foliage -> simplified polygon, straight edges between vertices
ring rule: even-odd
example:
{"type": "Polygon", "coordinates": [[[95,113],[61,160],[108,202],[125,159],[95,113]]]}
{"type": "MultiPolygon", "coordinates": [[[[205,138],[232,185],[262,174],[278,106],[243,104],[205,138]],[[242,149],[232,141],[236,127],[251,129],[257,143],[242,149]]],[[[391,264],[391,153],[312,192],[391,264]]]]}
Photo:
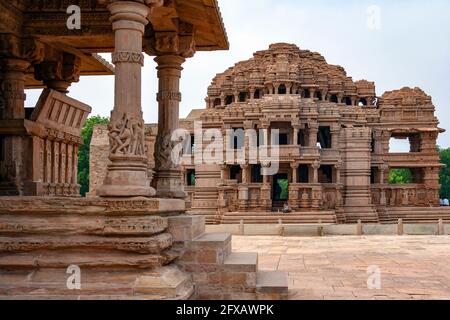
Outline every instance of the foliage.
{"type": "Polygon", "coordinates": [[[79,147],[79,151],[78,158],[79,156],[78,165],[78,182],[81,186],[81,195],[85,196],[88,191],[89,193],[89,165],[90,147],[93,131],[94,125],[105,125],[109,123],[109,119],[105,117],[97,116],[92,117],[88,118],[81,132],[81,136],[83,140],[83,145],[79,147]]]}
{"type": "Polygon", "coordinates": [[[440,172],[440,180],[441,188],[440,195],[441,199],[446,199],[444,198],[450,199],[450,148],[444,149],[438,148],[440,155],[441,163],[445,165],[446,166],[442,168],[440,172]]]}
{"type": "Polygon", "coordinates": [[[412,175],[410,170],[408,169],[391,169],[389,173],[389,184],[405,184],[412,183],[412,175]]]}

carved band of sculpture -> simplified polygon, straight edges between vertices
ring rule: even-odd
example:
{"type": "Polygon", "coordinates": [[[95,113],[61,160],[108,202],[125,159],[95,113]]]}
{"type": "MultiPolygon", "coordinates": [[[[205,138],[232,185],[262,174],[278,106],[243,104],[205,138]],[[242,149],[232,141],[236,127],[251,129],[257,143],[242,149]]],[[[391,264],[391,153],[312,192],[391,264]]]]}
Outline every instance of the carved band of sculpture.
{"type": "Polygon", "coordinates": [[[138,63],[143,66],[144,64],[144,56],[142,53],[136,52],[118,51],[120,52],[116,52],[112,53],[112,61],[114,64],[122,62],[133,63],[138,63]]]}
{"type": "Polygon", "coordinates": [[[136,116],[129,116],[128,114],[124,113],[122,117],[112,120],[109,125],[110,154],[115,155],[145,156],[145,126],[142,117],[136,116]]]}
{"type": "Polygon", "coordinates": [[[174,164],[171,157],[174,146],[174,143],[171,138],[170,133],[165,135],[158,135],[156,142],[156,148],[161,151],[155,153],[155,161],[156,167],[160,170],[165,170],[176,169],[177,167],[175,163],[174,164]]]}
{"type": "Polygon", "coordinates": [[[180,101],[181,103],[182,97],[182,96],[180,92],[161,91],[157,93],[157,101],[159,102],[165,100],[173,100],[180,101]]]}

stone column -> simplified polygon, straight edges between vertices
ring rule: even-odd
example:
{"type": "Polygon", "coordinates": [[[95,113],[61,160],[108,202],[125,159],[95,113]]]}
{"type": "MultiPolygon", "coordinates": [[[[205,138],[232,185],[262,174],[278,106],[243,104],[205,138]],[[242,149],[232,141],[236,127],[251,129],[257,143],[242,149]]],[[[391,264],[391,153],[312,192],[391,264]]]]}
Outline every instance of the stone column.
{"type": "Polygon", "coordinates": [[[298,183],[298,173],[299,163],[291,163],[292,175],[292,183],[294,184],[298,183]]]}
{"type": "Polygon", "coordinates": [[[175,145],[175,141],[172,141],[172,136],[175,130],[179,129],[179,104],[181,100],[181,94],[179,90],[179,86],[181,75],[182,65],[185,61],[184,57],[177,55],[163,55],[154,58],[158,65],[159,91],[157,95],[159,110],[158,132],[155,149],[156,173],[156,182],[157,196],[167,198],[185,198],[185,194],[183,190],[183,185],[181,179],[181,167],[172,160],[172,151],[175,145]]]}
{"type": "Polygon", "coordinates": [[[313,184],[318,184],[319,182],[318,175],[318,171],[320,167],[320,166],[319,162],[315,161],[311,166],[313,171],[313,184]]]}
{"type": "Polygon", "coordinates": [[[107,169],[107,174],[103,185],[98,191],[98,196],[109,197],[152,196],[156,193],[150,186],[150,182],[148,178],[148,161],[145,151],[145,130],[141,107],[141,70],[144,60],[142,52],[142,38],[145,26],[148,22],[147,17],[150,11],[149,7],[141,3],[128,1],[124,2],[112,2],[108,7],[112,15],[111,19],[115,36],[115,50],[112,56],[112,61],[115,65],[115,102],[109,125],[110,153],[109,158],[111,162],[107,169]]]}
{"type": "Polygon", "coordinates": [[[338,129],[333,129],[331,132],[331,148],[334,149],[339,149],[339,136],[340,130],[338,129]]]}
{"type": "Polygon", "coordinates": [[[311,147],[316,147],[317,145],[317,141],[318,125],[316,124],[311,124],[309,130],[309,134],[308,139],[309,137],[308,146],[311,147]]]}

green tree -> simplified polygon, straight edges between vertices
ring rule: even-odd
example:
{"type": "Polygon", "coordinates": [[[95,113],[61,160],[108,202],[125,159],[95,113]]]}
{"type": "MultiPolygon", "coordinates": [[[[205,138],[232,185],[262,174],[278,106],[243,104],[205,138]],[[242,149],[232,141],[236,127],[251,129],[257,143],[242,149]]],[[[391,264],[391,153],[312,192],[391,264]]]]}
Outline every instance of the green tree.
{"type": "Polygon", "coordinates": [[[79,147],[79,151],[78,158],[79,156],[78,167],[78,182],[81,186],[80,194],[84,197],[89,190],[89,165],[90,147],[93,131],[94,125],[105,125],[109,123],[109,119],[105,117],[97,116],[92,117],[88,118],[81,132],[81,136],[83,140],[83,145],[79,147]]]}
{"type": "Polygon", "coordinates": [[[442,149],[438,147],[441,163],[445,165],[440,171],[440,183],[441,185],[440,196],[443,200],[445,198],[450,199],[450,148],[444,149],[442,149]]]}
{"type": "Polygon", "coordinates": [[[389,184],[407,184],[412,182],[412,175],[410,170],[408,169],[391,169],[389,173],[389,184]]]}

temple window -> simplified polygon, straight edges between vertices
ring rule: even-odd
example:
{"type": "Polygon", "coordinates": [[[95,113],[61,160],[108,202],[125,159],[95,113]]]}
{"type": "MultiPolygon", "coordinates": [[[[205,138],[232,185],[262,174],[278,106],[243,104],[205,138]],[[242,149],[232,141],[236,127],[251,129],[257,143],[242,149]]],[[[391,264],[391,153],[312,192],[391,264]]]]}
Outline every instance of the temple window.
{"type": "Polygon", "coordinates": [[[320,101],[324,100],[323,99],[322,94],[321,92],[316,92],[315,94],[315,98],[316,98],[320,101]]]}
{"type": "Polygon", "coordinates": [[[320,145],[321,149],[329,149],[332,147],[331,142],[331,130],[329,126],[320,126],[317,135],[317,140],[320,145]]]}
{"type": "Polygon", "coordinates": [[[234,129],[231,138],[231,145],[230,147],[235,150],[238,150],[244,148],[245,144],[245,133],[243,129],[241,128],[236,128],[238,129],[234,129]]]}
{"type": "Polygon", "coordinates": [[[310,90],[309,89],[305,89],[304,92],[304,98],[310,98],[311,97],[310,90]]]}
{"type": "Polygon", "coordinates": [[[285,85],[283,84],[279,86],[278,90],[278,94],[283,95],[287,94],[287,89],[285,85]]]}
{"type": "Polygon", "coordinates": [[[262,95],[262,93],[260,89],[257,89],[254,93],[254,99],[261,99],[262,95]]]}
{"type": "Polygon", "coordinates": [[[288,134],[284,133],[280,133],[279,136],[279,144],[280,146],[285,145],[289,145],[289,141],[288,141],[289,139],[288,134]]]}
{"type": "Polygon", "coordinates": [[[371,167],[370,183],[373,184],[382,183],[379,180],[379,169],[376,167],[371,167]]]}
{"type": "Polygon", "coordinates": [[[303,164],[299,166],[298,171],[298,183],[309,183],[309,170],[308,165],[303,164]]]}
{"type": "Polygon", "coordinates": [[[186,172],[186,182],[187,186],[195,186],[196,178],[195,170],[193,169],[188,169],[186,172]]]}
{"type": "Polygon", "coordinates": [[[363,106],[367,106],[368,104],[367,99],[363,98],[360,98],[359,101],[358,105],[361,107],[363,106]]]}
{"type": "Polygon", "coordinates": [[[352,104],[352,99],[349,97],[344,97],[344,101],[343,101],[346,105],[351,106],[352,104]]]}
{"type": "Polygon", "coordinates": [[[262,172],[261,167],[261,165],[252,165],[251,168],[251,183],[262,183],[263,181],[263,177],[261,173],[262,172]]]}
{"type": "Polygon", "coordinates": [[[408,168],[391,168],[389,172],[388,180],[389,184],[394,185],[403,184],[420,183],[418,182],[414,182],[414,178],[412,170],[408,168]]]}
{"type": "Polygon", "coordinates": [[[234,96],[232,95],[228,95],[227,97],[226,95],[225,104],[228,105],[229,105],[233,103],[234,101],[234,96]]]}
{"type": "Polygon", "coordinates": [[[337,95],[333,94],[332,96],[331,94],[330,101],[330,102],[334,103],[338,103],[338,99],[337,95]]]}
{"type": "Polygon", "coordinates": [[[298,135],[298,140],[297,138],[298,145],[302,146],[306,146],[306,130],[299,130],[298,135]]]}
{"type": "Polygon", "coordinates": [[[397,134],[392,134],[391,138],[389,142],[389,153],[414,153],[421,152],[421,135],[418,133],[414,133],[410,134],[406,133],[401,133],[397,134]]]}
{"type": "Polygon", "coordinates": [[[242,170],[240,166],[236,165],[230,167],[230,180],[237,180],[238,183],[242,183],[242,170]]]}
{"type": "Polygon", "coordinates": [[[319,183],[324,184],[334,183],[333,182],[333,167],[329,165],[324,165],[319,168],[318,176],[319,178],[319,183]]]}
{"type": "Polygon", "coordinates": [[[239,95],[239,102],[245,102],[247,98],[247,93],[245,92],[240,92],[239,95]]]}
{"type": "Polygon", "coordinates": [[[213,103],[213,107],[216,107],[221,105],[221,100],[220,98],[216,98],[213,103]]]}

